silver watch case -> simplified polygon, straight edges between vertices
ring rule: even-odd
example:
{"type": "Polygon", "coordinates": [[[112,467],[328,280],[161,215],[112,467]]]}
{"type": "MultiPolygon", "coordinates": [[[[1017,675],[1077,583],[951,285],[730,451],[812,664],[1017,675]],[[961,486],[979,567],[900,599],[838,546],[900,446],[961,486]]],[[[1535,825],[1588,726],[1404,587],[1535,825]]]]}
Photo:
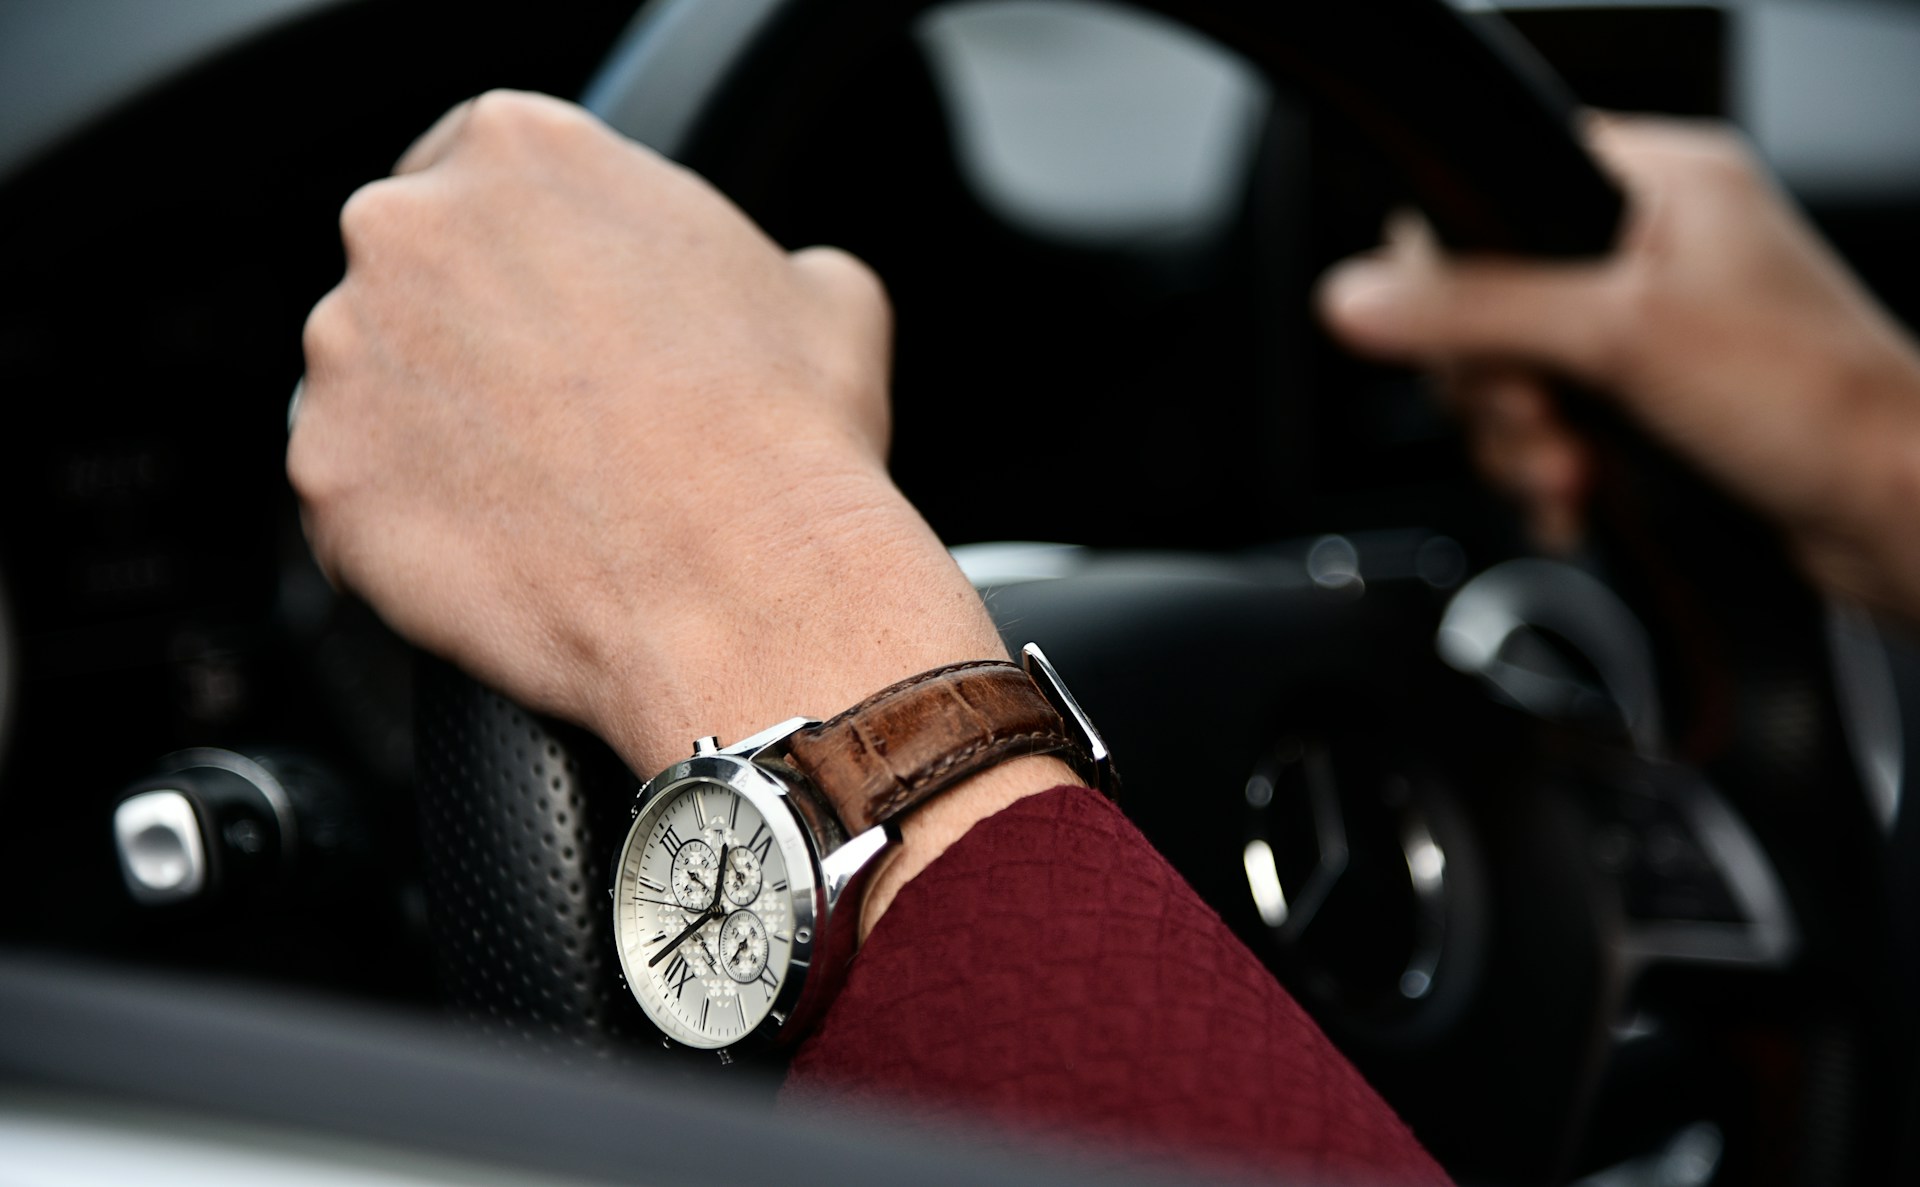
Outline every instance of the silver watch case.
{"type": "MultiPolygon", "coordinates": [[[[796,731],[818,723],[816,719],[797,716],[723,749],[712,738],[696,741],[694,755],[667,768],[641,787],[635,801],[632,826],[615,862],[611,887],[615,913],[613,932],[624,984],[630,988],[629,954],[620,919],[619,882],[633,844],[651,834],[653,815],[689,782],[722,784],[749,801],[768,822],[788,866],[794,939],[787,976],[766,1019],[749,1035],[732,1043],[698,1048],[717,1052],[724,1063],[743,1048],[789,1043],[803,1035],[839,989],[856,946],[860,911],[838,909],[843,900],[857,908],[875,858],[899,837],[894,825],[877,826],[849,839],[835,810],[784,759],[786,742],[796,731]]],[[[1021,667],[1062,718],[1065,729],[1079,749],[1074,765],[1090,785],[1112,798],[1119,792],[1119,779],[1104,741],[1037,645],[1029,642],[1021,651],[1021,667]]],[[[665,1046],[690,1046],[663,1034],[665,1046]]]]}
{"type": "Polygon", "coordinates": [[[656,814],[688,783],[720,784],[747,800],[767,822],[786,863],[794,933],[790,964],[768,1015],[747,1037],[717,1046],[690,1044],[663,1034],[663,1044],[718,1052],[723,1062],[742,1049],[783,1044],[800,1037],[838,989],[857,944],[858,910],[838,910],[843,900],[857,906],[866,874],[875,859],[897,835],[881,825],[849,839],[833,809],[781,760],[787,738],[816,720],[799,716],[721,750],[703,738],[692,757],[671,765],[640,788],[632,811],[633,822],[613,869],[614,938],[625,987],[637,973],[628,962],[643,959],[637,945],[631,945],[620,912],[620,884],[632,847],[650,834],[656,814]]]}

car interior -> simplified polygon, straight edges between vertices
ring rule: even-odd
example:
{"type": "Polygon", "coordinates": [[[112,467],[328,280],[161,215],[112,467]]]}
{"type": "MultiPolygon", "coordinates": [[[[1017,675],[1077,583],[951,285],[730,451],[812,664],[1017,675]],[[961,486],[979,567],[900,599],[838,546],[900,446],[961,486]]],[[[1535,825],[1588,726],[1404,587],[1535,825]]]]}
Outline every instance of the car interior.
{"type": "Polygon", "coordinates": [[[1105,1182],[1154,1172],[942,1122],[772,1112],[781,1055],[727,1068],[662,1046],[616,977],[605,895],[637,781],[594,739],[518,708],[406,645],[310,561],[283,462],[305,313],[341,276],[338,208],[453,103],[496,86],[574,96],[621,131],[703,172],[785,246],[845,246],[883,276],[897,313],[893,473],[983,593],[1010,646],[1039,641],[1114,750],[1127,813],[1301,1002],[1461,1184],[1871,1184],[1920,1181],[1920,816],[1905,801],[1905,734],[1920,725],[1920,652],[1902,627],[1817,595],[1769,530],[1584,392],[1561,395],[1604,459],[1588,542],[1571,557],[1536,552],[1513,509],[1482,485],[1426,377],[1349,357],[1314,322],[1313,280],[1414,204],[1455,248],[1594,257],[1612,242],[1621,198],[1571,132],[1580,106],[1731,120],[1895,317],[1920,327],[1920,8],[1908,0],[1722,0],[1712,3],[1174,0],[578,0],[566,6],[414,0],[11,0],[0,23],[0,1063],[0,1162],[26,1182],[661,1182],[711,1172],[714,1140],[737,1143],[728,1172],[842,1182],[1105,1182]]]}

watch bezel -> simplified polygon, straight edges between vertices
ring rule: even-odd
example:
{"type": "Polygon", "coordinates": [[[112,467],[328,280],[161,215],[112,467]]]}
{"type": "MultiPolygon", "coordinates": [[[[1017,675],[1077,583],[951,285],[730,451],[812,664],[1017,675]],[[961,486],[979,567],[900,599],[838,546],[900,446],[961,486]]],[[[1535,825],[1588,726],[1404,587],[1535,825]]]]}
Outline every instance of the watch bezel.
{"type": "MultiPolygon", "coordinates": [[[[637,794],[632,824],[616,859],[612,889],[614,904],[613,936],[624,984],[647,1018],[670,1043],[695,1050],[722,1052],[774,1043],[794,1014],[811,976],[825,911],[819,856],[784,781],[751,760],[724,753],[707,753],[677,762],[644,785],[637,794]],[[720,1043],[690,1042],[657,1018],[635,988],[636,972],[629,964],[628,934],[633,931],[622,917],[622,891],[635,841],[649,836],[660,813],[679,791],[694,783],[719,784],[748,801],[765,819],[787,867],[789,909],[793,928],[788,967],[774,1002],[759,1024],[743,1037],[720,1043]]],[[[648,975],[643,964],[637,976],[648,975]]]]}

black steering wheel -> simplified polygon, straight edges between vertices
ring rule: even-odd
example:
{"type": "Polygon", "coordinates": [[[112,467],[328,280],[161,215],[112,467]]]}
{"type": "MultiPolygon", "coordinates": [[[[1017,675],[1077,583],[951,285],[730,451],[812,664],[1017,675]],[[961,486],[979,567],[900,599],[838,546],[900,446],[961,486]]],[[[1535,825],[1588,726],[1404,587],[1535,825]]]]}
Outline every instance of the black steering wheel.
{"type": "MultiPolygon", "coordinates": [[[[1585,1135],[1623,1069],[1659,1044],[1630,1033],[1654,1020],[1641,996],[1710,1016],[1718,1006],[1696,978],[1658,997],[1661,930],[1648,927],[1634,860],[1592,869],[1593,840],[1717,833],[1737,854],[1771,863],[1767,879],[1694,910],[1709,924],[1751,923],[1751,890],[1776,908],[1766,966],[1799,969],[1764,991],[1804,999],[1811,1019],[1798,1074],[1730,1121],[1728,1173],[1761,1160],[1769,1122],[1792,1134],[1793,1182],[1867,1181],[1883,1163],[1885,1121],[1855,1098],[1843,1123],[1833,1105],[1882,1081],[1871,1034],[1901,1015],[1885,993],[1877,838],[1844,729],[1825,606],[1797,579],[1772,536],[1628,430],[1575,401],[1603,455],[1594,570],[1608,583],[1506,568],[1471,587],[1517,628],[1481,637],[1479,659],[1434,659],[1433,630],[1448,625],[1431,593],[1393,594],[1390,579],[1362,604],[1341,580],[1320,581],[1313,557],[1269,558],[1224,586],[1115,577],[1111,569],[1009,595],[1095,711],[1174,734],[1177,711],[1142,690],[1185,686],[1196,641],[1235,648],[1212,685],[1230,694],[1282,665],[1259,698],[1225,696],[1195,726],[1254,736],[1255,760],[1223,759],[1222,841],[1172,856],[1343,1042],[1441,1157],[1522,1182],[1561,1177],[1600,1157],[1585,1135]],[[1399,906],[1348,905],[1345,927],[1411,909],[1408,952],[1392,962],[1388,1012],[1354,1001],[1369,959],[1303,942],[1299,895],[1292,925],[1249,900],[1240,869],[1252,836],[1285,863],[1328,864],[1328,846],[1288,857],[1286,827],[1322,828],[1330,801],[1352,836],[1338,846],[1340,871],[1366,869],[1368,829],[1409,864],[1395,875],[1399,906]],[[1092,642],[1080,672],[1039,624],[1085,625],[1087,596],[1135,610],[1126,660],[1103,660],[1092,642]],[[1527,647],[1573,654],[1577,677],[1615,702],[1610,713],[1539,711],[1527,647]],[[1618,659],[1578,638],[1591,621],[1644,623],[1641,669],[1618,659]],[[1445,1089],[1448,1067],[1478,1058],[1508,1082],[1483,1100],[1445,1089]],[[1439,704],[1470,704],[1472,746],[1413,724],[1439,704]],[[1451,864],[1446,901],[1423,897],[1419,836],[1451,864]],[[1549,623],[1521,611],[1558,590],[1587,608],[1549,623]],[[1530,944],[1552,967],[1527,973],[1504,964],[1530,944]],[[1391,804],[1353,785],[1416,787],[1391,804]],[[1346,679],[1359,655],[1385,677],[1346,679]],[[1368,734],[1361,715],[1402,723],[1368,734]]],[[[624,829],[633,777],[599,744],[436,667],[418,684],[423,827],[435,932],[451,998],[487,1026],[597,1056],[634,1052],[651,1032],[615,980],[605,876],[624,829]]],[[[1604,253],[1617,233],[1623,200],[1575,139],[1573,105],[1543,68],[1488,22],[1468,19],[1440,0],[1308,3],[1255,0],[1160,0],[1141,4],[1213,37],[1379,150],[1451,246],[1565,256],[1604,253]]],[[[636,19],[586,99],[614,127],[697,169],[754,215],[791,189],[806,135],[877,55],[900,43],[931,0],[656,0],[636,19]]],[[[1176,766],[1129,765],[1136,796],[1173,795],[1176,766]]],[[[1730,1045],[1736,1067],[1766,1058],[1725,1026],[1705,1041],[1730,1045]]],[[[1154,828],[1154,803],[1135,807],[1156,842],[1181,844],[1154,828]]],[[[1689,931],[1712,969],[1717,934],[1689,931]]],[[[1126,728],[1107,727],[1127,764],[1126,728]]],[[[1723,854],[1699,857],[1725,880],[1723,854]]]]}

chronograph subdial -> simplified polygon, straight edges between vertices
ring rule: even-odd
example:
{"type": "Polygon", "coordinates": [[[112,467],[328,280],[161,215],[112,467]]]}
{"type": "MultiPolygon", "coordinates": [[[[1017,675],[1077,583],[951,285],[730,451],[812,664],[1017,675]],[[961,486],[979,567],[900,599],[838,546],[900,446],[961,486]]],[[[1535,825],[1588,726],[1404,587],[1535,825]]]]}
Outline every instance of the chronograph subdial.
{"type": "Polygon", "coordinates": [[[730,978],[743,985],[759,980],[768,966],[769,940],[766,926],[754,912],[747,910],[733,911],[720,927],[718,953],[723,969],[730,978]]]}
{"type": "Polygon", "coordinates": [[[739,906],[751,905],[760,893],[762,885],[762,873],[760,859],[752,849],[740,845],[729,850],[723,875],[723,888],[727,899],[739,906]]]}
{"type": "Polygon", "coordinates": [[[689,910],[704,910],[711,906],[715,898],[715,881],[719,873],[719,861],[712,848],[703,841],[689,840],[674,854],[671,865],[670,881],[673,894],[680,905],[689,910]]]}

